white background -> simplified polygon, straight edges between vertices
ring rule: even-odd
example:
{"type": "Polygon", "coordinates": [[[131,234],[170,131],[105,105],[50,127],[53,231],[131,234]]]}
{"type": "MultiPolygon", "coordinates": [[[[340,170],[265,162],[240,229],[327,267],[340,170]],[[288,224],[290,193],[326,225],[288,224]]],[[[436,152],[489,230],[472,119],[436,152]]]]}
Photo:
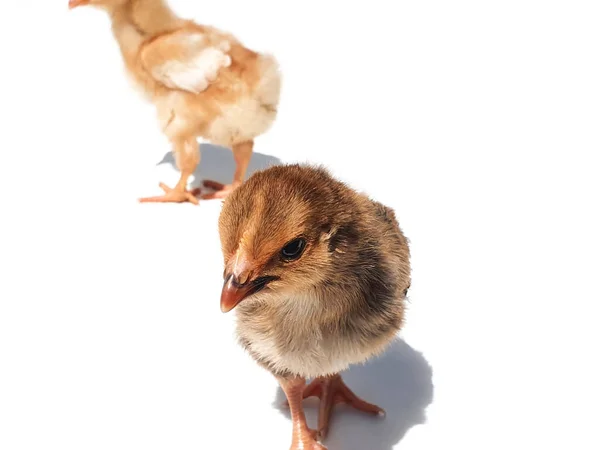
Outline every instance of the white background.
{"type": "MultiPolygon", "coordinates": [[[[323,163],[342,179],[395,209],[412,247],[413,281],[404,344],[398,343],[381,359],[345,375],[358,394],[388,410],[383,421],[340,410],[327,443],[332,450],[560,448],[599,449],[598,373],[599,227],[600,12],[596,1],[380,1],[357,2],[237,0],[195,1],[171,1],[180,14],[231,31],[252,48],[276,54],[285,76],[280,116],[270,133],[258,139],[252,169],[277,161],[323,163]]],[[[0,216],[0,449],[77,449],[289,449],[291,423],[277,403],[281,398],[275,380],[247,357],[233,339],[233,316],[219,312],[222,264],[216,225],[221,202],[177,205],[139,205],[135,198],[159,193],[157,182],[175,183],[178,175],[169,162],[169,146],[157,127],[153,109],[128,85],[106,16],[94,9],[67,10],[67,0],[6,1],[0,14],[0,216]]],[[[234,166],[229,152],[205,146],[199,175],[229,180],[234,166]]],[[[307,403],[310,421],[315,424],[314,404],[307,403]]]]}

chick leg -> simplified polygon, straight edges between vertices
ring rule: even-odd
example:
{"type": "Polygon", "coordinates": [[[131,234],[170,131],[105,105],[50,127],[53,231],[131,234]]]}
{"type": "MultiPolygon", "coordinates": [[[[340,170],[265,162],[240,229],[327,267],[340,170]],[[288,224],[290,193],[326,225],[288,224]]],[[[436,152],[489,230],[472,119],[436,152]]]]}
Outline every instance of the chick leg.
{"type": "Polygon", "coordinates": [[[292,437],[292,442],[290,450],[326,450],[326,448],[316,442],[316,432],[308,428],[302,405],[303,393],[305,382],[304,378],[296,378],[288,379],[280,378],[279,382],[287,397],[292,419],[293,430],[292,437]]]}
{"type": "Polygon", "coordinates": [[[201,196],[204,199],[215,199],[224,198],[237,187],[242,184],[250,161],[254,145],[253,141],[248,141],[242,143],[233,145],[232,150],[234,158],[236,164],[236,168],[232,184],[226,185],[215,181],[209,180],[204,181],[204,186],[217,190],[215,192],[201,196]]]}
{"type": "Polygon", "coordinates": [[[169,202],[179,203],[186,202],[190,202],[197,205],[199,202],[195,195],[198,193],[198,189],[191,191],[187,191],[187,183],[190,176],[192,175],[200,161],[200,154],[197,142],[195,138],[178,141],[174,143],[173,151],[175,155],[176,163],[180,171],[180,179],[174,188],[170,188],[163,183],[158,184],[165,193],[163,196],[146,197],[138,200],[142,203],[169,202]]]}
{"type": "Polygon", "coordinates": [[[385,414],[384,410],[375,405],[368,403],[361,399],[352,392],[343,381],[340,375],[339,374],[329,377],[317,378],[304,389],[303,398],[318,397],[320,401],[318,423],[318,435],[320,439],[324,439],[327,435],[329,430],[329,423],[333,410],[333,406],[340,403],[344,403],[360,411],[375,415],[383,416],[385,414]]]}

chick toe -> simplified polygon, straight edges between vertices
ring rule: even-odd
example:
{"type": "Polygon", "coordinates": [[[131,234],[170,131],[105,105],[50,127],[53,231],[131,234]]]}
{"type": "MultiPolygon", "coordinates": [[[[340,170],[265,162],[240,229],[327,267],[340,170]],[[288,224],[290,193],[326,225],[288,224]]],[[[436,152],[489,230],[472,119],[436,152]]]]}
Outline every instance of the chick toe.
{"type": "Polygon", "coordinates": [[[158,186],[166,193],[160,196],[144,197],[139,199],[139,203],[180,203],[189,202],[195,205],[199,205],[199,201],[196,196],[201,191],[197,188],[190,191],[183,189],[171,188],[161,182],[158,186]]]}
{"type": "Polygon", "coordinates": [[[318,423],[318,438],[325,439],[329,433],[330,422],[334,406],[341,403],[345,404],[359,411],[373,415],[384,416],[385,412],[382,408],[367,402],[358,397],[343,381],[339,374],[332,377],[318,378],[312,381],[305,389],[303,394],[303,398],[316,397],[320,399],[318,423]]]}
{"type": "Polygon", "coordinates": [[[216,191],[214,192],[202,195],[202,199],[206,200],[213,199],[222,199],[227,197],[240,183],[233,183],[228,185],[214,181],[210,180],[204,180],[203,185],[208,188],[216,191]]]}

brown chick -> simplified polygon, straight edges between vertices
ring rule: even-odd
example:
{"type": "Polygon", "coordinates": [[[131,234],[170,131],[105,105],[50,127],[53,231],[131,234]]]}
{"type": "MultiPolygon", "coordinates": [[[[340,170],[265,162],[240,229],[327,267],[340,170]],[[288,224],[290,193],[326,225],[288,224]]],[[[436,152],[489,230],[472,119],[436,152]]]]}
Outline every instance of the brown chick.
{"type": "Polygon", "coordinates": [[[273,167],[256,173],[225,200],[219,220],[219,230],[225,266],[221,305],[223,313],[236,308],[237,316],[236,332],[240,343],[258,363],[277,377],[287,397],[293,423],[292,449],[324,449],[315,439],[326,437],[333,405],[344,402],[359,410],[373,414],[383,414],[383,410],[358,398],[343,382],[340,373],[351,365],[361,363],[384,351],[403,325],[406,293],[410,285],[409,247],[392,210],[336,180],[324,169],[298,165],[273,167]],[[301,400],[311,396],[320,397],[318,428],[316,432],[307,427],[301,400]],[[305,388],[307,378],[315,379],[305,388]]]}
{"type": "Polygon", "coordinates": [[[213,143],[231,148],[236,165],[232,183],[228,185],[206,180],[204,185],[217,191],[201,197],[207,199],[224,197],[243,182],[253,150],[254,139],[267,131],[275,120],[279,101],[281,78],[276,60],[272,56],[255,52],[245,47],[233,36],[209,26],[205,26],[177,17],[163,0],[69,0],[69,8],[90,5],[105,10],[111,18],[113,34],[119,45],[127,72],[156,107],[160,126],[170,141],[181,176],[175,187],[171,188],[161,183],[166,195],[139,199],[143,202],[191,202],[198,204],[196,192],[187,191],[187,182],[201,160],[197,140],[200,136],[213,143]]]}

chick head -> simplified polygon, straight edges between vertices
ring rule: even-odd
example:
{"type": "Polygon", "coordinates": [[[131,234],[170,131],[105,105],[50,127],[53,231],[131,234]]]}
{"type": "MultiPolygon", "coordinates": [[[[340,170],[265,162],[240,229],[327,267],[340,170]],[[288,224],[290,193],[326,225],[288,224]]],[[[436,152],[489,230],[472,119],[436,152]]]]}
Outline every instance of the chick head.
{"type": "Polygon", "coordinates": [[[352,220],[353,191],[331,177],[328,172],[321,168],[297,165],[285,165],[272,167],[256,173],[225,199],[219,220],[219,231],[224,259],[224,284],[221,297],[221,308],[224,313],[230,311],[243,301],[245,305],[255,302],[280,302],[282,298],[299,297],[339,274],[334,260],[352,243],[353,233],[336,233],[352,220]]]}

